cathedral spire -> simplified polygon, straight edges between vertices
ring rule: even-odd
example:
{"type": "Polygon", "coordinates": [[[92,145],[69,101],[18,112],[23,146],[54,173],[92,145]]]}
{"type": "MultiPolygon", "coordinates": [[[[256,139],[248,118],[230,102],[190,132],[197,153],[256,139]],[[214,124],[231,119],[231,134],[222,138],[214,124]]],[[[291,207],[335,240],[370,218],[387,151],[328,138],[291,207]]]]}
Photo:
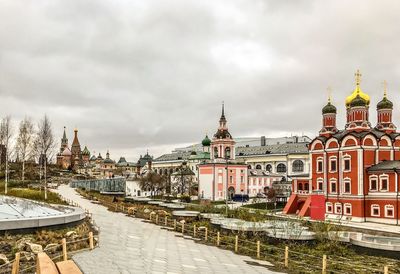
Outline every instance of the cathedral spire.
{"type": "Polygon", "coordinates": [[[222,102],[222,111],[221,116],[219,121],[220,125],[220,128],[226,128],[226,124],[227,122],[224,111],[224,102],[222,102]]]}
{"type": "Polygon", "coordinates": [[[67,140],[66,133],[66,128],[64,125],[63,139],[64,140],[62,141],[67,140]]]}

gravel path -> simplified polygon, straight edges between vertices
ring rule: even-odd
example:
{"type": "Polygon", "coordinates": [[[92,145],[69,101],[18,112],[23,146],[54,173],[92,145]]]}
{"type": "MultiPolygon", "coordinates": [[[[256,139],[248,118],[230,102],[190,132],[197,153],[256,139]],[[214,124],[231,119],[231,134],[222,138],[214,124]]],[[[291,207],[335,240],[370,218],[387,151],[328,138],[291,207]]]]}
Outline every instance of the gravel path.
{"type": "Polygon", "coordinates": [[[215,247],[195,243],[194,241],[181,238],[177,233],[167,231],[155,225],[143,222],[139,219],[128,217],[120,213],[109,212],[104,206],[94,204],[78,195],[75,190],[67,186],[60,186],[57,192],[66,198],[73,200],[91,212],[96,223],[100,228],[100,247],[90,252],[86,252],[75,255],[73,259],[86,274],[146,273],[252,273],[275,273],[262,266],[251,265],[247,263],[256,261],[248,257],[237,255],[230,251],[223,250],[215,247]]]}

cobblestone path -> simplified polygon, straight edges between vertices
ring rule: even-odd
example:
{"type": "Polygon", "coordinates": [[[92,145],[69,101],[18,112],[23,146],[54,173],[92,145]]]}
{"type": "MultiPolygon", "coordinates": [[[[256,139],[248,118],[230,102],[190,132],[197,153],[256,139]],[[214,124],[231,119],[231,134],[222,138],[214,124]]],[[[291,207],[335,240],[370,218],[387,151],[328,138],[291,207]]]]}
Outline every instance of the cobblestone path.
{"type": "Polygon", "coordinates": [[[201,244],[179,237],[176,233],[167,231],[155,225],[143,222],[139,219],[128,217],[120,213],[109,212],[104,206],[93,204],[88,200],[81,198],[70,186],[60,186],[57,192],[66,198],[73,200],[91,212],[96,223],[100,228],[100,247],[90,252],[86,252],[75,255],[73,259],[86,274],[150,273],[233,273],[275,273],[262,266],[252,265],[247,263],[251,258],[237,255],[232,252],[201,244]]]}

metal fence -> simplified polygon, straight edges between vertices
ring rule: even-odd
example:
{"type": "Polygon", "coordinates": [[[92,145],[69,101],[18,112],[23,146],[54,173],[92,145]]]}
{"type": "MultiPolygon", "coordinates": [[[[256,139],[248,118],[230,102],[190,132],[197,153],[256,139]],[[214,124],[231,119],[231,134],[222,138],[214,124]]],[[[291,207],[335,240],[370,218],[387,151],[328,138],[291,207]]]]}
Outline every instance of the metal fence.
{"type": "Polygon", "coordinates": [[[95,191],[103,193],[125,193],[126,185],[126,179],[124,178],[113,178],[109,179],[105,179],[83,180],[75,180],[71,181],[70,186],[73,188],[79,188],[84,189],[88,191],[95,191]]]}

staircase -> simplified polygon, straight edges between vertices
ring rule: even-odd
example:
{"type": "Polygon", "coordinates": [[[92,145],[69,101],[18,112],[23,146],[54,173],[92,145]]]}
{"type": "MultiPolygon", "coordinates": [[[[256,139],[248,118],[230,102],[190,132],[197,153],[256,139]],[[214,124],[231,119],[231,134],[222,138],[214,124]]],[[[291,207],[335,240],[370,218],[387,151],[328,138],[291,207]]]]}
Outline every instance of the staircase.
{"type": "Polygon", "coordinates": [[[309,196],[304,203],[298,215],[299,217],[303,217],[310,216],[311,199],[311,196],[309,196]]]}
{"type": "Polygon", "coordinates": [[[297,210],[297,208],[298,198],[296,194],[291,194],[291,195],[283,210],[283,213],[286,214],[295,214],[297,210]]]}

